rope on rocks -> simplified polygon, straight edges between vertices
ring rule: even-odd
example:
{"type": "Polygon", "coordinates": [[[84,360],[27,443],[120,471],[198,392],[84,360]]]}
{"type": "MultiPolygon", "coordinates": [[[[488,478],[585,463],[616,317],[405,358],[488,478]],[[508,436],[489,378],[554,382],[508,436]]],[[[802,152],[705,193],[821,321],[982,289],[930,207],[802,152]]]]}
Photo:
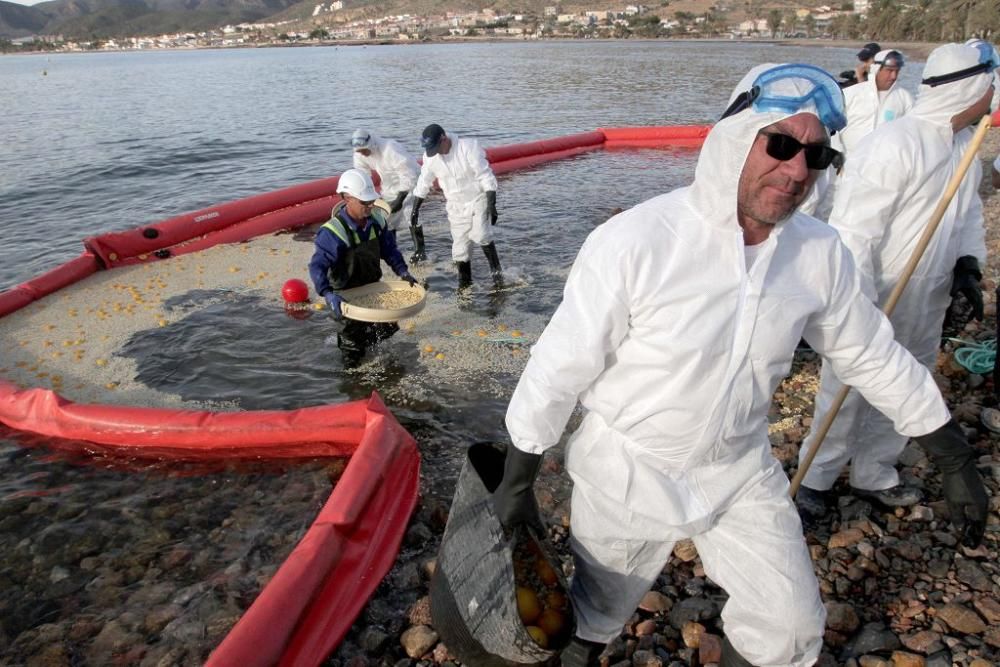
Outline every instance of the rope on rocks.
{"type": "Polygon", "coordinates": [[[971,373],[985,375],[992,372],[995,364],[997,339],[990,339],[983,342],[968,341],[956,338],[947,338],[947,340],[966,346],[955,350],[954,357],[959,364],[971,373]]]}

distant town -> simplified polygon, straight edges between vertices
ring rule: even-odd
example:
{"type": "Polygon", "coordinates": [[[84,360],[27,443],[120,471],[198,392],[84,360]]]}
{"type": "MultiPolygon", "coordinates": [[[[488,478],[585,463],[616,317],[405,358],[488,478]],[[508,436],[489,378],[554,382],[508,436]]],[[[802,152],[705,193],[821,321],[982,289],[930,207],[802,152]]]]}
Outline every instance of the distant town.
{"type": "Polygon", "coordinates": [[[740,13],[752,17],[733,23],[727,20],[728,8],[721,2],[702,14],[677,11],[669,18],[662,17],[644,5],[629,5],[613,10],[592,10],[561,14],[556,6],[545,7],[542,16],[523,14],[501,14],[489,9],[473,12],[422,16],[406,14],[367,18],[349,18],[345,0],[316,4],[310,19],[278,22],[242,23],[202,32],[189,32],[85,41],[66,39],[59,35],[33,36],[8,41],[10,46],[19,51],[67,51],[180,49],[351,43],[381,43],[414,42],[444,39],[475,39],[534,40],[547,38],[710,37],[738,39],[752,37],[773,38],[826,36],[853,32],[850,24],[861,24],[870,0],[855,0],[836,9],[829,6],[792,10],[762,9],[758,2],[747,2],[740,13]]]}

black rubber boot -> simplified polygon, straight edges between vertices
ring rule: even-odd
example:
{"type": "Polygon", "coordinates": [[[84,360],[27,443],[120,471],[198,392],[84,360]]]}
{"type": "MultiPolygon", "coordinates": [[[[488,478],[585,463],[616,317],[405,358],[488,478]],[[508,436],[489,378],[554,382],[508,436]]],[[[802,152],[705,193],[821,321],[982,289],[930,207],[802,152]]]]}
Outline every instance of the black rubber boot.
{"type": "Polygon", "coordinates": [[[425,251],[425,244],[422,226],[418,225],[410,225],[410,232],[414,247],[414,251],[410,258],[410,264],[416,264],[427,259],[425,251]]]}
{"type": "Polygon", "coordinates": [[[751,663],[743,658],[729,642],[728,638],[724,638],[723,642],[719,667],[754,667],[751,663]]]}
{"type": "Polygon", "coordinates": [[[488,260],[494,284],[499,287],[503,285],[503,279],[502,268],[494,242],[481,246],[485,255],[488,260]]]}
{"type": "Polygon", "coordinates": [[[562,667],[598,667],[600,663],[599,659],[605,648],[605,644],[598,643],[576,637],[574,637],[566,648],[561,652],[560,659],[562,667]]]}
{"type": "Polygon", "coordinates": [[[464,262],[456,262],[459,278],[458,289],[461,290],[468,288],[472,284],[471,263],[469,260],[464,262]]]}

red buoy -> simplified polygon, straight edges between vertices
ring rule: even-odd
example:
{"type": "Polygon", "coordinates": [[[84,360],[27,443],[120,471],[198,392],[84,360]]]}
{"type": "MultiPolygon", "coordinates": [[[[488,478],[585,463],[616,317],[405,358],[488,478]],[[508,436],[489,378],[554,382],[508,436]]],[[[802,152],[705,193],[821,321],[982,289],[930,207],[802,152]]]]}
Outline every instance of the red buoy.
{"type": "Polygon", "coordinates": [[[301,303],[309,300],[309,290],[307,284],[303,281],[299,279],[290,279],[284,283],[282,290],[282,297],[286,303],[301,303]]]}

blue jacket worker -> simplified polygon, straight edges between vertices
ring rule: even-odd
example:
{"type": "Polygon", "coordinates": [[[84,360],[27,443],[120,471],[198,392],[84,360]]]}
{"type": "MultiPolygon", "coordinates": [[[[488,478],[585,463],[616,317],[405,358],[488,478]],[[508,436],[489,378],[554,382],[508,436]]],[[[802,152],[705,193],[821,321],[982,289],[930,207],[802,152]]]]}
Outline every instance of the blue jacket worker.
{"type": "Polygon", "coordinates": [[[343,324],[338,336],[338,345],[346,365],[354,365],[364,356],[367,347],[392,336],[399,328],[396,323],[367,323],[344,318],[341,308],[342,300],[339,291],[379,281],[382,277],[381,260],[385,261],[399,277],[412,285],[418,281],[411,275],[388,227],[384,211],[373,206],[378,196],[369,174],[356,169],[349,169],[341,175],[336,189],[342,200],[332,210],[331,218],[318,231],[315,238],[315,251],[309,265],[310,273],[316,292],[324,297],[335,320],[343,324]]]}

